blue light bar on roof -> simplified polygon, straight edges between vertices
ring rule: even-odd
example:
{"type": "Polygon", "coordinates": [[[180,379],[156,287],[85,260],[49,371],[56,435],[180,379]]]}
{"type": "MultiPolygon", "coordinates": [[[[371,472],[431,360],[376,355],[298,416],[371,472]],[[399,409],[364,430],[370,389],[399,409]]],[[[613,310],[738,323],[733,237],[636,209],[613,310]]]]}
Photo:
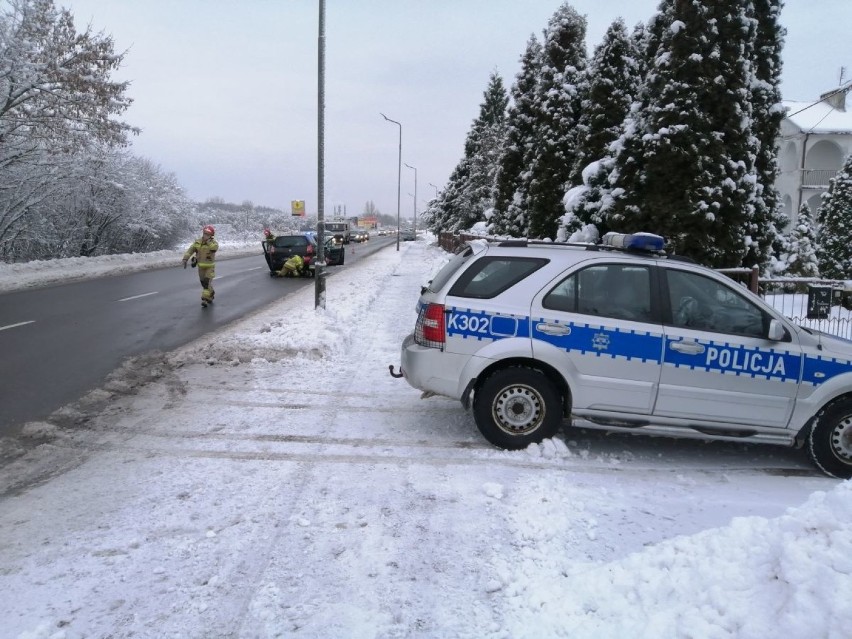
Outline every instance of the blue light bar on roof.
{"type": "Polygon", "coordinates": [[[640,232],[642,233],[625,234],[610,232],[605,234],[601,241],[603,245],[615,248],[644,251],[662,251],[665,244],[665,239],[661,236],[655,234],[640,232]]]}

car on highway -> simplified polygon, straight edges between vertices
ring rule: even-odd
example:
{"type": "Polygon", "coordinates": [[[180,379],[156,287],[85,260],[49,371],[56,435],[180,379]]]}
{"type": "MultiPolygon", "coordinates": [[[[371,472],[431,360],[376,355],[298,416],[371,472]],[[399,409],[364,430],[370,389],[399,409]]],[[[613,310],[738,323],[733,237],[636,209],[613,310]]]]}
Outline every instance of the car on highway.
{"type": "Polygon", "coordinates": [[[401,345],[401,373],[409,384],[425,394],[455,398],[471,411],[481,435],[499,448],[520,449],[554,436],[568,419],[570,425],[633,433],[802,447],[825,474],[840,478],[852,478],[852,342],[797,325],[756,295],[723,274],[666,251],[663,237],[646,233],[610,234],[599,244],[475,240],[467,244],[422,288],[414,330],[401,345]]]}
{"type": "Polygon", "coordinates": [[[329,265],[344,265],[345,259],[345,253],[346,249],[341,238],[336,237],[332,237],[325,240],[325,246],[324,244],[326,264],[329,265]]]}

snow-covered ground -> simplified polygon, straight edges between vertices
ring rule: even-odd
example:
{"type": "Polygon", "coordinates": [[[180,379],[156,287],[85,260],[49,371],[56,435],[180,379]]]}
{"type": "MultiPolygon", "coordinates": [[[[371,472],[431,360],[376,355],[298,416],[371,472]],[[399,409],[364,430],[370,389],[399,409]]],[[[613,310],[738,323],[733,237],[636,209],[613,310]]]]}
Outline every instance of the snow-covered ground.
{"type": "MultiPolygon", "coordinates": [[[[43,422],[28,424],[24,441],[3,441],[0,478],[0,636],[32,639],[100,637],[517,638],[849,638],[852,624],[852,484],[820,476],[800,452],[779,448],[612,435],[575,429],[524,451],[506,452],[489,447],[459,403],[439,398],[420,400],[419,393],[388,374],[388,365],[399,363],[399,344],[413,326],[418,289],[448,257],[422,240],[383,250],[329,277],[326,310],[315,310],[312,286],[237,324],[172,353],[154,353],[118,369],[104,386],[43,422]]],[[[28,285],[27,267],[0,267],[0,291],[28,285]]],[[[99,272],[98,259],[79,266],[81,276],[99,272]]],[[[73,270],[48,265],[54,279],[73,270]]]]}

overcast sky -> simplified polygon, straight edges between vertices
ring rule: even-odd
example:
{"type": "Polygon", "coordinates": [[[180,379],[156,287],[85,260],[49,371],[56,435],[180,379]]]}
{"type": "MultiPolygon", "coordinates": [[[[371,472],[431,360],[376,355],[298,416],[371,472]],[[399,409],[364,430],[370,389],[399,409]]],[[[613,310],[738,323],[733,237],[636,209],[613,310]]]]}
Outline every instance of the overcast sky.
{"type": "MultiPolygon", "coordinates": [[[[317,210],[317,138],[318,0],[54,0],[74,13],[79,30],[88,25],[113,37],[117,50],[128,52],[118,78],[132,81],[128,94],[135,100],[124,119],[144,131],[133,142],[135,152],[173,173],[192,199],[221,198],[289,209],[291,200],[303,199],[310,214],[317,210]]],[[[519,59],[531,34],[541,35],[560,0],[326,0],[325,214],[345,205],[348,216],[360,214],[369,199],[384,213],[396,215],[399,128],[381,118],[380,111],[402,123],[402,159],[417,169],[417,211],[442,187],[461,156],[464,138],[477,114],[491,71],[500,72],[508,91],[519,68],[519,59]]],[[[848,0],[787,0],[781,21],[787,29],[782,88],[784,99],[809,100],[838,85],[841,64],[852,68],[848,29],[852,21],[852,3],[848,0]]],[[[571,4],[588,19],[587,46],[591,52],[615,18],[622,15],[629,29],[653,16],[658,0],[576,0],[571,4]]],[[[408,218],[414,210],[414,171],[402,166],[401,215],[408,218]]]]}

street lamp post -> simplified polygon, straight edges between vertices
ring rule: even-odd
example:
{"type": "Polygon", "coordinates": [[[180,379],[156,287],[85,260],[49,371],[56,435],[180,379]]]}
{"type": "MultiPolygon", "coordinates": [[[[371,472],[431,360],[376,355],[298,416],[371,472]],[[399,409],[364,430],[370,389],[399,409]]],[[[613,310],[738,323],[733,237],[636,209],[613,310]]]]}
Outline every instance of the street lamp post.
{"type": "Polygon", "coordinates": [[[318,161],[317,165],[318,201],[317,226],[318,251],[317,259],[314,265],[315,283],[315,308],[325,309],[326,296],[324,238],[324,135],[325,95],[325,0],[319,0],[318,50],[318,161]]]}
{"type": "Polygon", "coordinates": [[[402,163],[401,159],[402,137],[402,126],[400,122],[390,119],[385,114],[380,113],[385,120],[398,125],[399,129],[398,165],[398,187],[397,210],[397,233],[396,250],[400,251],[400,212],[401,190],[401,169],[402,163]]]}
{"type": "Polygon", "coordinates": [[[435,185],[431,183],[429,183],[429,186],[432,186],[435,190],[435,198],[437,201],[438,197],[438,187],[435,185]]]}
{"type": "Polygon", "coordinates": [[[406,162],[405,166],[413,170],[415,179],[414,182],[414,207],[413,230],[416,239],[417,233],[417,168],[410,165],[409,166],[406,162]]]}

